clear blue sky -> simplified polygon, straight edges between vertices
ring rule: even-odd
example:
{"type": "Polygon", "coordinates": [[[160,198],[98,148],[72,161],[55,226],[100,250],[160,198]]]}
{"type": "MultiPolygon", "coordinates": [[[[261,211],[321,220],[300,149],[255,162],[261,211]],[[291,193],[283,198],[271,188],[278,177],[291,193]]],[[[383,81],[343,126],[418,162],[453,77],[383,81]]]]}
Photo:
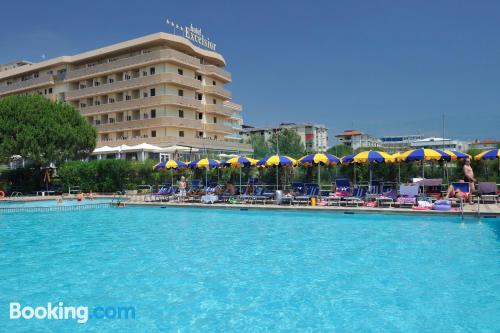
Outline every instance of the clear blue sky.
{"type": "Polygon", "coordinates": [[[215,42],[226,59],[234,81],[230,86],[235,101],[243,103],[245,122],[252,125],[263,126],[285,121],[323,123],[329,127],[331,136],[345,129],[354,128],[376,135],[421,133],[442,136],[442,113],[446,120],[446,136],[465,138],[500,138],[500,1],[375,1],[152,1],[22,1],[4,1],[1,6],[0,63],[21,59],[40,61],[43,53],[48,58],[66,54],[73,54],[158,31],[169,31],[164,23],[167,17],[183,24],[193,23],[215,42]]]}

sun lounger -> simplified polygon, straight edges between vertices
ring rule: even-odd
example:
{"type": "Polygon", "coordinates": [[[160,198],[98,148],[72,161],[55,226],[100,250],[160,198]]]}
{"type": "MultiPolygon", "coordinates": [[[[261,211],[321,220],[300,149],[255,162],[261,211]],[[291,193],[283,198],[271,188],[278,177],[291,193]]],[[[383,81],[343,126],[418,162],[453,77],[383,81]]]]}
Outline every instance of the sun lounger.
{"type": "Polygon", "coordinates": [[[417,198],[419,191],[419,185],[417,184],[412,184],[410,185],[400,185],[399,193],[399,197],[396,200],[396,205],[400,207],[410,207],[410,208],[416,205],[417,203],[417,198]]]}
{"type": "Polygon", "coordinates": [[[478,195],[479,195],[478,199],[480,203],[497,203],[498,197],[498,188],[495,182],[479,182],[478,185],[478,195]]]}
{"type": "Polygon", "coordinates": [[[377,206],[380,207],[391,207],[394,203],[397,198],[397,191],[394,189],[392,189],[388,191],[383,193],[379,196],[376,197],[377,206]]]}
{"type": "Polygon", "coordinates": [[[340,206],[342,200],[346,197],[352,196],[351,185],[349,179],[341,178],[343,179],[336,179],[332,186],[332,191],[328,195],[323,197],[323,200],[325,200],[327,205],[332,205],[336,204],[340,206]]]}
{"type": "Polygon", "coordinates": [[[343,197],[342,201],[345,202],[346,206],[354,206],[358,207],[360,204],[364,204],[367,191],[367,189],[363,187],[356,187],[354,190],[352,195],[344,198],[343,197]]]}
{"type": "Polygon", "coordinates": [[[317,184],[305,184],[306,194],[304,195],[294,196],[292,202],[294,204],[299,204],[304,203],[308,205],[310,204],[311,198],[316,197],[319,195],[319,185],[317,184]]]}
{"type": "Polygon", "coordinates": [[[466,198],[447,198],[453,203],[457,203],[461,206],[463,205],[464,201],[469,200],[471,195],[470,188],[470,183],[464,182],[455,182],[451,185],[454,191],[460,190],[459,191],[466,194],[466,198]]]}

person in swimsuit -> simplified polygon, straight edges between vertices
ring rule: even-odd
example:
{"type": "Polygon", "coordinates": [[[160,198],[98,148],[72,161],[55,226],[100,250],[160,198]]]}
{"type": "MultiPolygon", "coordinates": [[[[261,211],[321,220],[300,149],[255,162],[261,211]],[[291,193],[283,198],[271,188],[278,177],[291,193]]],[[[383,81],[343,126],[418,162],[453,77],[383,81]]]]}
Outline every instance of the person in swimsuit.
{"type": "Polygon", "coordinates": [[[185,201],[186,193],[186,188],[187,184],[184,176],[183,175],[178,183],[179,193],[179,201],[185,201]]]}
{"type": "Polygon", "coordinates": [[[469,158],[468,157],[465,161],[463,168],[464,176],[464,181],[470,183],[470,187],[471,193],[474,192],[475,192],[475,187],[476,179],[475,179],[473,170],[471,166],[471,162],[469,158]]]}

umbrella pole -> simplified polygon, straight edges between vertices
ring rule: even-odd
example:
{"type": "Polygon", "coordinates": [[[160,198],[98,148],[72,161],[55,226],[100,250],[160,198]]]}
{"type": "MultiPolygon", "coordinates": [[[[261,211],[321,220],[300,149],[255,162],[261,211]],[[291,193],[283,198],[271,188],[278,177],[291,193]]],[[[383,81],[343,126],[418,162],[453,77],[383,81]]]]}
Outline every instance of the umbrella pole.
{"type": "Polygon", "coordinates": [[[172,187],[174,185],[173,174],[173,169],[170,170],[171,174],[171,181],[172,185],[171,183],[172,187]]]}
{"type": "Polygon", "coordinates": [[[239,166],[239,191],[241,195],[242,179],[242,172],[241,163],[239,166]]]}
{"type": "Polygon", "coordinates": [[[276,166],[276,190],[280,189],[279,188],[279,166],[276,166]]]}
{"type": "Polygon", "coordinates": [[[320,191],[321,193],[321,176],[320,172],[321,168],[320,169],[320,165],[318,162],[318,183],[320,191]]]}
{"type": "Polygon", "coordinates": [[[205,172],[206,170],[205,174],[206,178],[205,176],[206,179],[205,184],[205,190],[207,189],[208,185],[208,168],[209,167],[205,168],[205,172]]]}

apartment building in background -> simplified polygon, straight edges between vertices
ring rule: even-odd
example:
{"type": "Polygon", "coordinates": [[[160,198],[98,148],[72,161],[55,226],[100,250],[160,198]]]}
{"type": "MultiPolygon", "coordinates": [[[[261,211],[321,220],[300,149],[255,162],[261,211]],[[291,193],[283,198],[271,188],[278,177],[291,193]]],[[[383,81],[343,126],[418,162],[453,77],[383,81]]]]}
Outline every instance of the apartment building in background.
{"type": "Polygon", "coordinates": [[[224,86],[232,81],[231,74],[224,69],[226,62],[222,55],[196,46],[184,37],[160,32],[72,56],[64,56],[35,63],[21,62],[0,66],[0,98],[15,94],[41,94],[52,100],[70,103],[98,130],[97,147],[101,151],[123,151],[121,158],[127,157],[127,147],[146,143],[162,149],[150,153],[154,154],[173,146],[180,146],[202,152],[227,153],[252,153],[251,146],[242,142],[240,132],[242,121],[241,106],[230,101],[233,94],[224,86]]]}
{"type": "Polygon", "coordinates": [[[373,148],[378,148],[382,146],[382,141],[378,138],[354,129],[350,129],[336,135],[335,136],[340,144],[343,144],[350,147],[354,150],[362,147],[373,148]]]}
{"type": "Polygon", "coordinates": [[[306,150],[316,152],[325,152],[328,148],[328,129],[325,125],[306,123],[281,123],[279,126],[273,127],[256,128],[251,126],[243,126],[241,133],[241,135],[245,141],[252,135],[261,135],[267,140],[275,133],[280,131],[283,129],[291,129],[296,131],[301,138],[302,141],[306,150]]]}

